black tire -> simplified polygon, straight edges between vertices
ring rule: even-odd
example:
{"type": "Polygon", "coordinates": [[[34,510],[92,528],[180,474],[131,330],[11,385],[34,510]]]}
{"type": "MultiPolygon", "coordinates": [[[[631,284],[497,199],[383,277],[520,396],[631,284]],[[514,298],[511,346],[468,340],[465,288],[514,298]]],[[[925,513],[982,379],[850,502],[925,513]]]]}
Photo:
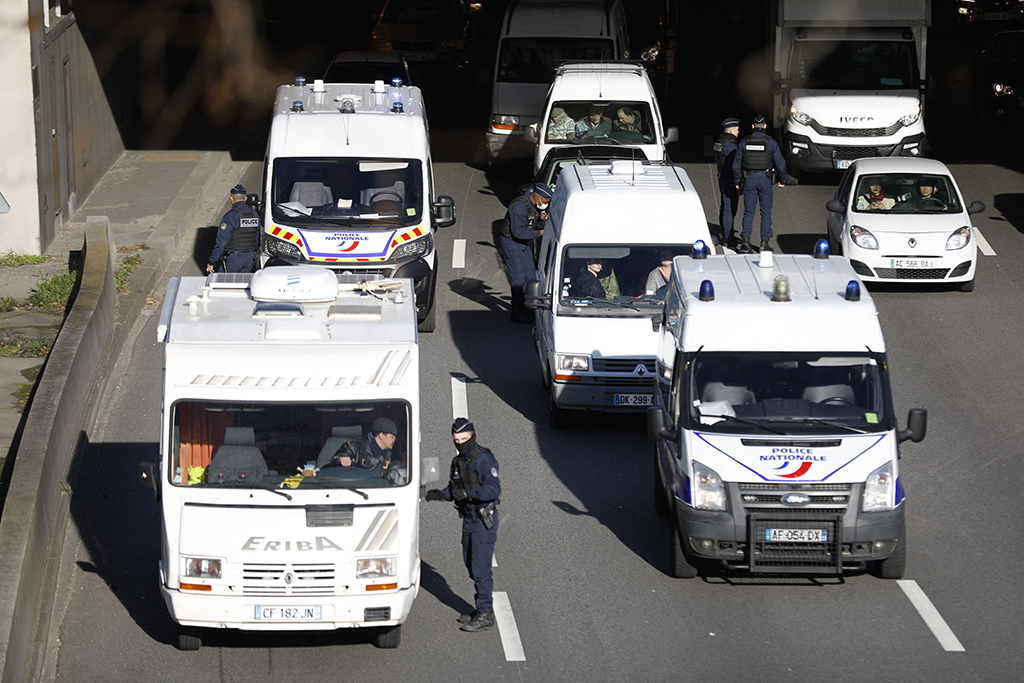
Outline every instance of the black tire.
{"type": "Polygon", "coordinates": [[[387,627],[380,627],[376,629],[373,644],[379,649],[395,649],[400,645],[401,639],[401,625],[387,627]]]}
{"type": "Polygon", "coordinates": [[[569,412],[565,409],[558,406],[555,401],[554,394],[554,386],[549,391],[549,412],[548,421],[551,428],[557,430],[563,429],[568,426],[569,418],[569,412]]]}
{"type": "Polygon", "coordinates": [[[964,292],[973,292],[975,288],[975,280],[973,277],[971,280],[966,282],[960,283],[958,287],[959,291],[964,292]]]}
{"type": "Polygon", "coordinates": [[[670,509],[668,502],[668,495],[658,462],[658,456],[657,445],[655,445],[654,484],[654,505],[656,513],[662,517],[668,516],[670,509]]]}
{"type": "Polygon", "coordinates": [[[797,186],[800,182],[800,175],[799,171],[793,170],[788,170],[787,174],[784,180],[784,184],[787,185],[797,186]]]}
{"type": "Polygon", "coordinates": [[[670,567],[672,578],[689,579],[695,578],[698,574],[698,569],[685,550],[682,545],[679,532],[674,519],[671,528],[671,548],[670,567]]]}
{"type": "Polygon", "coordinates": [[[874,571],[874,575],[878,578],[890,580],[899,579],[903,578],[905,573],[907,554],[907,549],[906,528],[904,523],[895,551],[888,558],[875,562],[874,571]]]}
{"type": "Polygon", "coordinates": [[[201,649],[202,641],[196,629],[185,627],[179,627],[177,642],[177,649],[183,651],[197,651],[201,649]]]}
{"type": "Polygon", "coordinates": [[[431,333],[435,330],[436,314],[436,301],[433,301],[430,309],[424,319],[418,323],[418,331],[422,333],[431,333]]]}

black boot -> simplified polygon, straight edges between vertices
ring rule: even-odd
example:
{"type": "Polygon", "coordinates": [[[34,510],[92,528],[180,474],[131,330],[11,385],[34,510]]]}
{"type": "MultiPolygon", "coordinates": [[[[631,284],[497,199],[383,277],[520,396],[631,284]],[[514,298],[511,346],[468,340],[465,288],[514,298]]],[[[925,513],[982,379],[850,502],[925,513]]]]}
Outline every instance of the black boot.
{"type": "Polygon", "coordinates": [[[495,617],[493,612],[479,613],[475,614],[470,622],[460,627],[462,631],[473,632],[493,629],[495,625],[495,617]]]}
{"type": "Polygon", "coordinates": [[[751,253],[751,246],[750,242],[749,237],[742,238],[737,247],[736,251],[741,254],[747,254],[751,253]]]}
{"type": "Polygon", "coordinates": [[[761,242],[759,251],[772,251],[769,240],[762,239],[761,242]]]}
{"type": "Polygon", "coordinates": [[[468,614],[461,614],[457,620],[461,624],[468,624],[477,616],[478,612],[474,611],[468,614]]]}

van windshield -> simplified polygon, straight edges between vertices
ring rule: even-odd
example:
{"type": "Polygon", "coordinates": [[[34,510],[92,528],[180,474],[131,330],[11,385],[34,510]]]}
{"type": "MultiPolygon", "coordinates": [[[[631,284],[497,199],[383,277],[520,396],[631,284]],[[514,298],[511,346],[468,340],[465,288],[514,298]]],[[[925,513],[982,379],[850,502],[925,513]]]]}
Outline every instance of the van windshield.
{"type": "Polygon", "coordinates": [[[614,45],[612,39],[572,38],[508,38],[501,43],[497,75],[497,82],[520,83],[549,84],[553,77],[555,67],[567,60],[605,61],[614,59],[614,45]]]}
{"type": "Polygon", "coordinates": [[[917,88],[919,79],[914,42],[905,41],[827,41],[803,40],[794,43],[790,84],[791,88],[855,90],[873,90],[917,88]]]}
{"type": "Polygon", "coordinates": [[[891,400],[883,354],[857,353],[789,353],[715,352],[701,351],[690,355],[688,423],[695,429],[728,433],[759,434],[769,433],[792,434],[848,432],[855,433],[875,433],[891,430],[891,400]]]}
{"type": "Polygon", "coordinates": [[[563,250],[559,283],[559,303],[583,315],[604,316],[632,311],[646,314],[652,310],[660,310],[663,305],[671,273],[671,264],[674,256],[691,254],[691,245],[569,245],[563,250]]]}
{"type": "Polygon", "coordinates": [[[655,142],[654,121],[649,103],[636,101],[574,101],[554,101],[545,124],[545,142],[549,144],[592,144],[610,140],[615,144],[621,143],[646,144],[655,142]]]}
{"type": "Polygon", "coordinates": [[[359,225],[362,230],[379,225],[385,229],[418,224],[422,220],[423,192],[423,174],[421,161],[414,159],[347,158],[279,158],[273,161],[273,176],[270,193],[271,215],[275,222],[312,229],[335,229],[339,225],[359,225]]]}
{"type": "Polygon", "coordinates": [[[403,401],[316,403],[273,403],[253,401],[219,402],[185,400],[174,403],[172,419],[170,484],[178,486],[279,489],[286,492],[296,488],[375,488],[407,485],[409,479],[409,454],[410,450],[409,405],[403,401]]]}

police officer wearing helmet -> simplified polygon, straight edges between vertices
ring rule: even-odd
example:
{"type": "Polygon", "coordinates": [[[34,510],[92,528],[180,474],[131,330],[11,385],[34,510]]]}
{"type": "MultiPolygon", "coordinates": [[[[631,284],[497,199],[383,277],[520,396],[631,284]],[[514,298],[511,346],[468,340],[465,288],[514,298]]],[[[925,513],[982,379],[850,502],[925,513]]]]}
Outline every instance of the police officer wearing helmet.
{"type": "Polygon", "coordinates": [[[737,118],[730,117],[722,121],[723,132],[715,142],[713,147],[718,173],[718,184],[721,197],[719,217],[722,230],[722,245],[734,246],[734,220],[739,200],[738,179],[733,177],[733,164],[737,149],[739,122],[737,118]]]}
{"type": "Polygon", "coordinates": [[[773,181],[779,178],[778,187],[783,187],[787,172],[784,158],[777,142],[766,134],[766,119],[759,114],[753,119],[753,133],[739,142],[733,165],[733,175],[737,181],[736,188],[742,187],[744,209],[741,238],[738,249],[739,253],[749,253],[755,205],[760,202],[760,227],[761,239],[760,250],[770,250],[769,240],[773,237],[771,215],[773,199],[773,181]]]}
{"type": "Polygon", "coordinates": [[[459,417],[452,425],[453,442],[458,453],[452,461],[448,487],[428,490],[425,497],[427,501],[454,501],[462,520],[462,545],[464,562],[475,585],[475,612],[459,616],[460,629],[471,633],[494,628],[492,560],[499,522],[497,506],[501,492],[497,461],[491,452],[477,443],[474,425],[467,418],[459,417]]]}
{"type": "Polygon", "coordinates": [[[535,266],[532,249],[532,241],[543,235],[544,227],[548,216],[547,211],[552,195],[551,189],[542,183],[527,185],[523,193],[510,203],[501,226],[500,241],[509,273],[511,288],[511,310],[510,321],[520,323],[532,323],[534,319],[525,306],[525,282],[535,274],[535,266]]]}
{"type": "Polygon", "coordinates": [[[229,196],[232,206],[222,218],[218,231],[214,248],[210,255],[206,269],[208,274],[217,271],[233,273],[248,273],[253,271],[254,253],[257,248],[261,224],[258,214],[246,204],[247,194],[245,188],[239,184],[231,189],[229,196]]]}

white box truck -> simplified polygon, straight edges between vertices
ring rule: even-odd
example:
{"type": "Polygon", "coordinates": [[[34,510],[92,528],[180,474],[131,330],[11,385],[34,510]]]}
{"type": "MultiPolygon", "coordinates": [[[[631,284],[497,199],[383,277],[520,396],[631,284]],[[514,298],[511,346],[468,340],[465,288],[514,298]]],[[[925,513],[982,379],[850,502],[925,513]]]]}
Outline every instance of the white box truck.
{"type": "Polygon", "coordinates": [[[905,492],[900,473],[900,442],[925,438],[927,411],[911,409],[906,431],[897,430],[885,346],[875,304],[847,260],[831,256],[823,239],[814,256],[762,254],[676,258],[661,325],[654,407],[648,411],[648,434],[655,442],[655,509],[671,518],[671,573],[677,578],[692,578],[706,562],[755,573],[841,574],[845,570],[873,569],[882,578],[901,578],[906,563],[905,492]]]}
{"type": "Polygon", "coordinates": [[[771,6],[773,18],[770,36],[774,127],[781,132],[781,144],[793,182],[801,171],[823,172],[843,170],[856,158],[882,156],[923,156],[926,144],[923,112],[926,66],[927,31],[931,18],[931,0],[776,0],[771,6]]]}
{"type": "Polygon", "coordinates": [[[321,267],[266,268],[253,273],[171,278],[158,327],[158,338],[165,348],[159,463],[141,464],[142,485],[154,489],[161,509],[160,590],[173,620],[179,625],[178,648],[199,650],[204,629],[299,631],[370,627],[377,647],[395,648],[420,584],[419,531],[419,486],[437,478],[437,458],[420,459],[419,353],[411,280],[345,276],[321,267]],[[374,453],[368,460],[345,461],[339,453],[374,453]]]}
{"type": "Polygon", "coordinates": [[[658,329],[668,279],[660,267],[680,254],[689,254],[696,243],[712,244],[700,197],[683,169],[663,164],[624,160],[567,167],[561,172],[551,203],[549,221],[541,242],[536,279],[526,284],[526,306],[536,311],[535,344],[539,355],[542,379],[549,392],[549,422],[554,429],[566,426],[570,411],[641,412],[651,405],[658,329]]]}
{"type": "Polygon", "coordinates": [[[454,202],[448,195],[435,198],[426,112],[420,88],[377,82],[373,84],[326,84],[317,79],[310,88],[301,77],[295,84],[278,87],[264,168],[260,266],[287,265],[318,265],[344,272],[413,279],[420,331],[433,331],[437,257],[433,231],[455,223],[454,202]]]}

